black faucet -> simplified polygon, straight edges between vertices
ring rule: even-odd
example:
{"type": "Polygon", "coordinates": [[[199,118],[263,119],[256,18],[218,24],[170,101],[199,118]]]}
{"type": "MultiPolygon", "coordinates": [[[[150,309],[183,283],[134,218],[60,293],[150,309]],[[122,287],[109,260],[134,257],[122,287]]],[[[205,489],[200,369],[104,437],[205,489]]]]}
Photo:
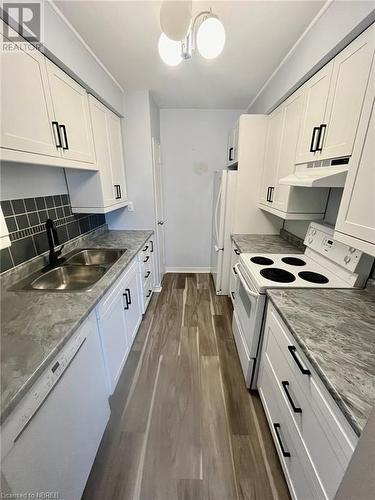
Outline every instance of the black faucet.
{"type": "Polygon", "coordinates": [[[59,245],[59,242],[56,227],[52,219],[47,219],[45,226],[46,228],[47,235],[49,246],[49,267],[52,268],[57,266],[61,264],[65,261],[65,258],[59,258],[64,247],[64,245],[61,246],[59,250],[55,251],[55,245],[59,245]]]}

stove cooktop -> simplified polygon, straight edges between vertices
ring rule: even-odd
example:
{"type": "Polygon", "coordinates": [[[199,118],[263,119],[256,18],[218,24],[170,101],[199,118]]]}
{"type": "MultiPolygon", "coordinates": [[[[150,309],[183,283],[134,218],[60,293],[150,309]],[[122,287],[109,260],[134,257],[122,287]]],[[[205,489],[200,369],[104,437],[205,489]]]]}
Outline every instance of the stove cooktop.
{"type": "Polygon", "coordinates": [[[351,288],[351,285],[347,283],[327,269],[304,254],[268,254],[264,255],[243,253],[240,257],[240,269],[258,291],[263,292],[268,288],[351,288]]]}

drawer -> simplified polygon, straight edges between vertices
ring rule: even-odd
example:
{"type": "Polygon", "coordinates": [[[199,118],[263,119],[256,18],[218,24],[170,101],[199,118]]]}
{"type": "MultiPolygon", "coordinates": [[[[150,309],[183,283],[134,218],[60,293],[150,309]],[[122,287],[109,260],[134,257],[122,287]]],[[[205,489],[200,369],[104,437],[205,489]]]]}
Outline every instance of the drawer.
{"type": "Polygon", "coordinates": [[[279,393],[278,397],[283,403],[295,428],[299,435],[314,467],[327,497],[333,498],[341,481],[355,447],[356,439],[353,432],[348,433],[342,425],[338,416],[344,418],[336,404],[327,391],[323,391],[322,384],[299,348],[295,345],[277,313],[272,306],[268,308],[265,341],[263,351],[263,360],[267,359],[275,375],[279,393]],[[311,371],[310,375],[304,374],[297,363],[311,371]],[[297,350],[292,352],[298,357],[294,358],[288,346],[295,346],[297,350]]]}
{"type": "Polygon", "coordinates": [[[264,360],[259,373],[258,387],[262,402],[276,447],[288,484],[291,495],[295,500],[310,500],[323,499],[324,497],[317,486],[314,480],[314,472],[301,442],[291,426],[289,417],[280,404],[280,400],[277,390],[276,382],[270,366],[267,360],[264,360]]]}

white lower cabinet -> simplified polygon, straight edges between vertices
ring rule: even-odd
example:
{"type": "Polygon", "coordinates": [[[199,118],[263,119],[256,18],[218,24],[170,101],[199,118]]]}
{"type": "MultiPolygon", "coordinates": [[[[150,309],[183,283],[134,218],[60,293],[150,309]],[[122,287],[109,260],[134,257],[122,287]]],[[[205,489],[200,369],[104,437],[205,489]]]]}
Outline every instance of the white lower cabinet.
{"type": "Polygon", "coordinates": [[[229,285],[230,294],[229,294],[233,304],[234,306],[235,297],[235,293],[237,289],[237,272],[235,268],[235,266],[238,262],[239,258],[241,252],[238,249],[234,242],[232,242],[231,263],[229,285]]]}
{"type": "Polygon", "coordinates": [[[125,272],[113,286],[99,304],[96,309],[103,352],[109,386],[110,394],[114,392],[115,388],[128,355],[129,351],[142,318],[142,312],[138,271],[138,260],[135,258],[125,272]]]}
{"type": "Polygon", "coordinates": [[[357,436],[298,346],[272,304],[268,303],[258,382],[258,388],[284,472],[293,498],[302,500],[319,499],[333,499],[347,467],[357,442],[357,436]]]}

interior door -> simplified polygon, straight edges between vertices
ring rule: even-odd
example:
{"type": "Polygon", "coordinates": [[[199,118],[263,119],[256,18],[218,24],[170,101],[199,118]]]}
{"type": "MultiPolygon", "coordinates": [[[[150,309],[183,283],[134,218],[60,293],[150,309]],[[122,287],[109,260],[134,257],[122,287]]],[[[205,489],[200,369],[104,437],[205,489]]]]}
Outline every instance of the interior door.
{"type": "Polygon", "coordinates": [[[271,203],[273,193],[270,188],[275,188],[277,170],[279,159],[283,121],[283,107],[279,106],[270,116],[268,126],[266,144],[263,170],[261,183],[260,196],[260,203],[268,205],[271,203]]]}
{"type": "Polygon", "coordinates": [[[324,119],[331,79],[333,68],[333,60],[325,66],[304,85],[303,88],[305,95],[304,107],[300,132],[295,162],[297,164],[317,159],[317,153],[309,150],[316,149],[319,132],[318,127],[324,123],[324,119]]]}
{"type": "Polygon", "coordinates": [[[63,157],[74,160],[90,163],[94,163],[94,149],[88,102],[88,97],[86,90],[50,61],[47,61],[47,68],[54,110],[56,118],[59,124],[62,137],[63,147],[63,157]]]}
{"type": "Polygon", "coordinates": [[[37,50],[24,50],[24,44],[16,44],[6,41],[14,50],[2,50],[1,59],[1,147],[21,151],[57,157],[61,156],[60,150],[54,136],[53,129],[54,113],[49,89],[44,56],[37,50]]]}
{"type": "Polygon", "coordinates": [[[162,169],[160,143],[154,138],[152,138],[153,152],[153,166],[154,188],[155,221],[156,241],[156,247],[157,249],[155,262],[156,266],[155,275],[155,284],[160,286],[165,270],[165,222],[166,224],[164,209],[163,185],[162,176],[162,169]]]}
{"type": "Polygon", "coordinates": [[[319,159],[323,159],[351,155],[355,139],[370,75],[371,67],[374,55],[375,43],[375,28],[372,26],[335,57],[333,67],[332,82],[328,99],[326,116],[324,122],[327,128],[320,145],[323,150],[319,155],[319,159]]]}
{"type": "Polygon", "coordinates": [[[125,171],[122,136],[121,125],[121,119],[111,111],[107,110],[107,123],[109,135],[109,140],[111,163],[112,177],[115,185],[119,186],[118,190],[118,194],[116,194],[117,200],[122,202],[127,200],[127,191],[125,175],[125,171]]]}

